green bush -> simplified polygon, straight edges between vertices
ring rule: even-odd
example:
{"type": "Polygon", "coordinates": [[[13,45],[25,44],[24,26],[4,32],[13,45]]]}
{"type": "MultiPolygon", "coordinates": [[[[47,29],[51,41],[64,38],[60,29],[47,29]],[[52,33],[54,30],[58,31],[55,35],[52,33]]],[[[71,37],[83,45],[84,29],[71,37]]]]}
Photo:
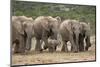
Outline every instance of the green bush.
{"type": "Polygon", "coordinates": [[[61,4],[56,4],[46,3],[32,2],[18,1],[16,1],[12,0],[12,7],[13,5],[12,10],[12,14],[18,16],[19,15],[23,15],[32,17],[34,19],[39,16],[43,16],[41,15],[46,16],[50,16],[48,15],[55,17],[56,16],[60,16],[62,20],[69,19],[76,19],[77,20],[87,22],[85,23],[89,22],[91,26],[92,32],[93,35],[95,32],[96,17],[96,7],[95,6],[91,6],[79,5],[75,5],[65,4],[67,5],[61,4]]]}

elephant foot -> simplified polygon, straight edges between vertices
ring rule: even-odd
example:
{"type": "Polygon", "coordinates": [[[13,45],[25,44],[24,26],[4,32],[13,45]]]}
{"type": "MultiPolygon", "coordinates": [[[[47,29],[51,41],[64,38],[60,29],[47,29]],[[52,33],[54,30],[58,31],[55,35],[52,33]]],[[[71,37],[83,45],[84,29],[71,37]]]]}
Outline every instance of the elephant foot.
{"type": "Polygon", "coordinates": [[[78,48],[77,50],[73,50],[74,53],[78,53],[79,52],[78,48]]]}
{"type": "Polygon", "coordinates": [[[39,49],[34,51],[37,53],[42,53],[43,51],[43,49],[39,49]]]}
{"type": "Polygon", "coordinates": [[[65,52],[65,47],[62,47],[61,51],[64,52],[65,52]]]}
{"type": "Polygon", "coordinates": [[[17,51],[13,53],[16,54],[21,54],[26,53],[21,51],[17,51]]]}
{"type": "Polygon", "coordinates": [[[63,49],[60,51],[64,52],[68,52],[68,50],[67,49],[63,49]]]}
{"type": "Polygon", "coordinates": [[[84,52],[84,50],[79,50],[79,52],[84,52]]]}
{"type": "Polygon", "coordinates": [[[49,52],[53,53],[54,51],[52,47],[51,47],[47,50],[49,50],[49,52]]]}
{"type": "Polygon", "coordinates": [[[61,49],[62,52],[65,52],[65,49],[61,49]]]}
{"type": "Polygon", "coordinates": [[[19,51],[15,51],[12,53],[16,54],[17,53],[21,53],[19,51]]]}
{"type": "Polygon", "coordinates": [[[63,52],[70,52],[67,50],[60,50],[63,52]]]}
{"type": "Polygon", "coordinates": [[[84,50],[84,48],[78,50],[81,52],[85,51],[84,50]]]}
{"type": "Polygon", "coordinates": [[[85,50],[88,51],[88,47],[85,47],[85,50]]]}
{"type": "Polygon", "coordinates": [[[68,49],[66,45],[64,45],[61,50],[63,52],[68,52],[68,49]]]}
{"type": "Polygon", "coordinates": [[[14,52],[14,54],[19,53],[24,53],[26,51],[18,50],[14,50],[13,54],[14,52]]]}
{"type": "Polygon", "coordinates": [[[78,51],[73,51],[74,53],[78,53],[78,51]]]}
{"type": "Polygon", "coordinates": [[[40,53],[44,52],[43,51],[43,49],[40,49],[40,53]]]}
{"type": "Polygon", "coordinates": [[[45,45],[43,48],[45,49],[43,50],[45,50],[49,47],[45,45]]]}
{"type": "Polygon", "coordinates": [[[86,49],[84,50],[88,51],[89,47],[91,47],[91,44],[90,44],[84,48],[86,49]]]}
{"type": "Polygon", "coordinates": [[[19,48],[18,53],[25,53],[25,49],[20,49],[19,48]]]}

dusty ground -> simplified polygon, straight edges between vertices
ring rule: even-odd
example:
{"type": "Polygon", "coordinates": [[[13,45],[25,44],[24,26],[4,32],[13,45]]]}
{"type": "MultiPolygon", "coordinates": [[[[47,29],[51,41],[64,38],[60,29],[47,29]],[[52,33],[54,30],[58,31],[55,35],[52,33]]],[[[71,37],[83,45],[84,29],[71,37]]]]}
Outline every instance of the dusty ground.
{"type": "Polygon", "coordinates": [[[71,62],[84,61],[94,61],[95,59],[95,36],[92,36],[91,39],[92,46],[88,49],[90,50],[85,52],[74,53],[68,52],[70,53],[60,52],[59,51],[52,53],[47,52],[49,51],[45,51],[42,53],[37,53],[33,51],[33,50],[28,53],[27,55],[23,55],[17,54],[12,55],[12,65],[17,65],[32,64],[38,64],[53,63],[67,62],[71,62]]]}

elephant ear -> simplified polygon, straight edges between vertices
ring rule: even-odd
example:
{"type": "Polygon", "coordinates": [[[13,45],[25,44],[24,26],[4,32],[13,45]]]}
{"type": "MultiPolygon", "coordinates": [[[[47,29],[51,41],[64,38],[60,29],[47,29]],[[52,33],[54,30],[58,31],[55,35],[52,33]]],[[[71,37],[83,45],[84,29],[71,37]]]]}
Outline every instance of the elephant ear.
{"type": "Polygon", "coordinates": [[[87,23],[89,28],[90,28],[90,23],[87,23]]]}
{"type": "Polygon", "coordinates": [[[75,28],[72,22],[72,21],[69,20],[69,21],[68,25],[72,28],[70,28],[73,32],[75,29],[75,28]]]}
{"type": "Polygon", "coordinates": [[[26,30],[27,25],[26,22],[23,22],[22,26],[24,30],[25,28],[26,30]]]}
{"type": "Polygon", "coordinates": [[[55,17],[55,20],[56,18],[58,22],[61,23],[61,19],[59,16],[55,17]]]}
{"type": "Polygon", "coordinates": [[[24,32],[22,24],[20,21],[16,21],[12,23],[14,24],[13,25],[18,32],[23,35],[24,35],[24,32]]]}

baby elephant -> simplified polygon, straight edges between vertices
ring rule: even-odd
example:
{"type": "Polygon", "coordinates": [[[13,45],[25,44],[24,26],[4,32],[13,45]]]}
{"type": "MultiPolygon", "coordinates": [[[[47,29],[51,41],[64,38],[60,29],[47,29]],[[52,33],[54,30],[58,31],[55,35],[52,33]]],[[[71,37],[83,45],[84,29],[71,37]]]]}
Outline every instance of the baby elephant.
{"type": "Polygon", "coordinates": [[[48,45],[44,45],[44,49],[47,49],[48,47],[49,52],[53,52],[56,51],[57,46],[59,46],[61,44],[60,41],[53,39],[48,39],[48,45]]]}

